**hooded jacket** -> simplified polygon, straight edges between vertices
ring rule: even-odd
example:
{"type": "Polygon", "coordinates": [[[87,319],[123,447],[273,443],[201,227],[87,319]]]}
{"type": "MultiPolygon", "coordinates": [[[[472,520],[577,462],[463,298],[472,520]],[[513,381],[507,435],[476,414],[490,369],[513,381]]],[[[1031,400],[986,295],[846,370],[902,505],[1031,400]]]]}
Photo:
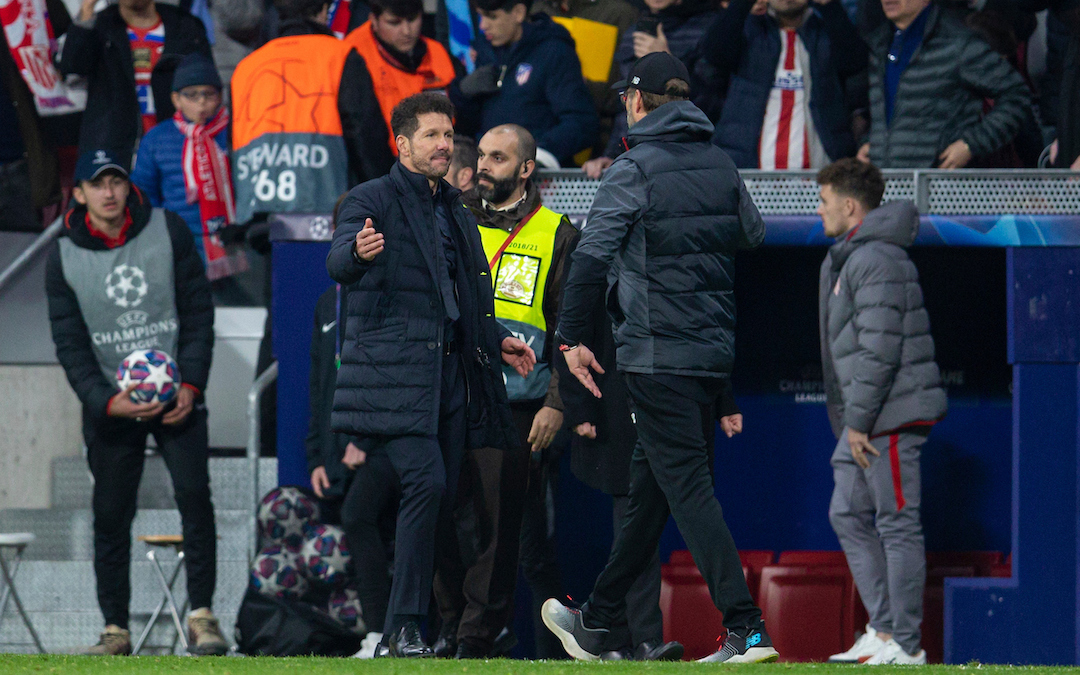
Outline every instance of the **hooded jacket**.
{"type": "MultiPolygon", "coordinates": [[[[171,267],[176,315],[179,324],[176,354],[171,354],[176,362],[184,385],[201,395],[207,385],[214,339],[214,310],[204,268],[189,228],[179,216],[167,211],[164,215],[173,254],[172,259],[160,262],[171,267]]],[[[76,292],[66,281],[60,246],[51,251],[46,270],[46,289],[52,333],[58,358],[74,391],[82,403],[89,420],[100,420],[106,416],[109,399],[119,391],[115,380],[109,381],[102,373],[76,292]]],[[[79,248],[100,251],[108,248],[103,239],[93,234],[86,223],[87,212],[85,207],[77,205],[64,216],[65,228],[61,234],[79,248]]],[[[127,203],[131,220],[123,246],[139,237],[149,223],[152,211],[149,200],[133,185],[127,203]]],[[[102,302],[110,302],[103,283],[101,297],[102,302]]]]}
{"type": "MultiPolygon", "coordinates": [[[[117,5],[110,5],[97,15],[91,28],[75,23],[69,29],[59,64],[60,73],[88,76],[88,97],[79,138],[80,152],[108,149],[121,154],[132,155],[143,130],[135,86],[135,74],[127,28],[117,5]]],[[[165,40],[162,56],[151,77],[151,87],[158,121],[169,119],[174,113],[171,99],[172,77],[180,57],[198,52],[212,59],[211,48],[202,22],[186,11],[163,3],[156,4],[165,32],[165,40]]]]}
{"type": "Polygon", "coordinates": [[[713,126],[703,112],[687,100],[662,105],[631,127],[628,148],[604,174],[576,249],[564,296],[558,336],[567,343],[580,342],[592,317],[597,296],[608,286],[607,307],[613,323],[619,369],[624,372],[716,377],[729,377],[733,365],[735,316],[734,291],[734,256],[737,250],[757,247],[764,239],[765,226],[729,156],[711,143],[713,126]]]}
{"type": "Polygon", "coordinates": [[[821,267],[819,289],[819,324],[823,373],[830,423],[838,438],[845,427],[879,437],[905,427],[928,426],[942,418],[947,410],[946,396],[935,359],[935,350],[917,271],[905,250],[913,243],[919,227],[919,215],[912,201],[903,200],[888,203],[866,214],[863,223],[831,247],[821,267]]]}
{"type": "Polygon", "coordinates": [[[568,31],[545,15],[540,14],[523,23],[521,38],[513,44],[496,48],[481,37],[476,42],[478,68],[492,65],[498,86],[496,93],[467,98],[456,83],[451,88],[451,97],[458,108],[459,122],[476,129],[478,138],[495,126],[514,122],[530,130],[539,147],[551,153],[563,164],[570,163],[574,154],[592,146],[599,131],[599,119],[582,75],[574,43],[568,31]]]}

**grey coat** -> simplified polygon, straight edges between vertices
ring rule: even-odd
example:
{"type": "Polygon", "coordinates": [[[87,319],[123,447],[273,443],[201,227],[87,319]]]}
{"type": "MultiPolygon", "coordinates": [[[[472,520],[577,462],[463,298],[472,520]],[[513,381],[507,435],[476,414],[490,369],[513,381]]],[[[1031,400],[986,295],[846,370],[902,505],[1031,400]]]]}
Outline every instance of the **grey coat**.
{"type": "Polygon", "coordinates": [[[888,21],[870,37],[869,91],[871,120],[870,155],[872,163],[883,168],[929,168],[937,165],[940,153],[956,140],[964,139],[976,158],[998,150],[1014,138],[1031,108],[1030,92],[1019,73],[1001,56],[956,17],[934,5],[926,25],[923,39],[899,81],[891,124],[886,123],[884,86],[885,70],[893,27],[888,21]],[[983,101],[988,98],[994,100],[994,107],[983,116],[983,101]]]}
{"type": "Polygon", "coordinates": [[[844,426],[877,437],[902,427],[934,423],[945,415],[948,406],[935,357],[935,350],[917,271],[904,249],[914,242],[919,226],[919,214],[911,201],[892,201],[869,213],[858,228],[832,246],[821,267],[819,289],[819,324],[824,381],[831,425],[838,439],[844,426]]]}

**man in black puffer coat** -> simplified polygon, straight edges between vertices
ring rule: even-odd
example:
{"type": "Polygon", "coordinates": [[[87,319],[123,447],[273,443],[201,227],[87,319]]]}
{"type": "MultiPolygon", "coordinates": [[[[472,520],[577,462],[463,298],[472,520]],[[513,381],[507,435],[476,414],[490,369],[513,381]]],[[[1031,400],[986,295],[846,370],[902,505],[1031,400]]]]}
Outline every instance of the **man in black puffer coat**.
{"type": "Polygon", "coordinates": [[[338,225],[326,266],[332,279],[351,286],[331,423],[334,430],[359,437],[362,450],[388,454],[401,483],[393,582],[384,633],[388,635],[390,656],[430,656],[432,652],[420,636],[419,623],[427,616],[436,553],[456,547],[451,508],[464,449],[490,447],[508,450],[516,448],[516,436],[499,365],[500,358],[526,376],[536,362],[534,352],[495,321],[492,279],[475,220],[460,199],[460,192],[441,179],[448,170],[453,150],[453,106],[446,97],[426,92],[403,100],[390,117],[400,156],[389,175],[354,187],[340,207],[338,225]]]}
{"type": "Polygon", "coordinates": [[[762,243],[765,226],[730,158],[710,142],[715,128],[691,101],[688,68],[670,53],[654,52],[639,59],[621,84],[630,128],[627,151],[605,172],[573,259],[556,336],[570,371],[597,397],[601,395],[589,371],[604,372],[583,340],[597,301],[607,287],[608,310],[613,324],[617,367],[624,376],[638,438],[631,463],[629,505],[617,542],[585,606],[579,612],[551,598],[543,606],[542,619],[574,658],[594,661],[604,649],[608,630],[625,610],[627,592],[648,566],[670,514],[675,518],[729,632],[725,644],[707,661],[735,663],[775,661],[778,657],[744,579],[738,553],[713,490],[708,447],[717,398],[726,386],[734,362],[734,254],[762,243]]]}

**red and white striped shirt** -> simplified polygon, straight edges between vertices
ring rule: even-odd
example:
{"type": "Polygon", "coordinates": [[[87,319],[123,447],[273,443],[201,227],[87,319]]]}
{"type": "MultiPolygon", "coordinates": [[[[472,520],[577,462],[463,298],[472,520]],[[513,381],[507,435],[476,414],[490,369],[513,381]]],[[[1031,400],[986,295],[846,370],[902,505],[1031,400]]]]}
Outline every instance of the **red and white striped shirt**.
{"type": "Polygon", "coordinates": [[[825,166],[829,161],[814,128],[809,106],[810,93],[809,56],[804,44],[795,30],[782,29],[781,34],[781,50],[773,86],[769,96],[759,142],[759,168],[770,170],[797,169],[816,169],[825,166]]]}

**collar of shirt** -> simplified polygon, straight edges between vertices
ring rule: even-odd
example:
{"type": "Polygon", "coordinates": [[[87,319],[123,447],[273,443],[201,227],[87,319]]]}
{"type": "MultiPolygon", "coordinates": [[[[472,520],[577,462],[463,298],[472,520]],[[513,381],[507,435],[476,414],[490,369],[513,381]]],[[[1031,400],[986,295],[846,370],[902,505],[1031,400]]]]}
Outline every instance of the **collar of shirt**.
{"type": "Polygon", "coordinates": [[[130,209],[125,208],[125,221],[119,233],[116,237],[112,237],[94,228],[91,222],[89,213],[86,214],[85,221],[88,229],[91,235],[102,240],[107,248],[111,249],[123,246],[126,242],[127,233],[133,221],[130,213],[130,209]]]}
{"type": "Polygon", "coordinates": [[[906,68],[924,36],[924,32],[932,5],[928,5],[907,28],[902,30],[893,25],[893,39],[888,54],[888,59],[891,65],[897,66],[902,70],[906,68]]]}
{"type": "Polygon", "coordinates": [[[496,207],[485,199],[482,199],[482,204],[485,210],[497,212],[505,212],[513,210],[523,203],[524,203],[528,196],[527,190],[524,190],[520,199],[508,205],[501,207],[496,207]]]}

